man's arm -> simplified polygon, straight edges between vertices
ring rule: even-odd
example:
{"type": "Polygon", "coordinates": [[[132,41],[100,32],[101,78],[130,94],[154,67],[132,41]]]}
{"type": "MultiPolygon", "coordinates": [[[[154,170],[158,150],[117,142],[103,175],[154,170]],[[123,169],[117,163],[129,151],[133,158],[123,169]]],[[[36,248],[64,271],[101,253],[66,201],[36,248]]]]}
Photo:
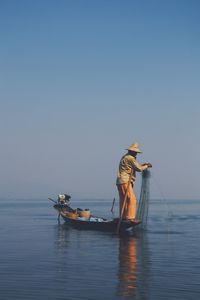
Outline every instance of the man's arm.
{"type": "Polygon", "coordinates": [[[133,166],[134,168],[137,172],[141,172],[147,169],[152,167],[153,166],[149,163],[145,163],[141,164],[138,162],[136,161],[138,160],[134,160],[133,162],[133,166]]]}

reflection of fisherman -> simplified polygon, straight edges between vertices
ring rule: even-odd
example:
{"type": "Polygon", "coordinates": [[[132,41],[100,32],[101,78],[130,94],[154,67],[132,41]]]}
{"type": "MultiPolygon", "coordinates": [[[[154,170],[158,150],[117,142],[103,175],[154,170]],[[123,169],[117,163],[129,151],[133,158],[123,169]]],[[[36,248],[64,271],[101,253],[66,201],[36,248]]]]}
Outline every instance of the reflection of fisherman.
{"type": "Polygon", "coordinates": [[[127,237],[121,237],[119,240],[119,265],[118,274],[117,295],[120,296],[120,299],[138,299],[149,300],[149,279],[151,263],[149,250],[148,243],[148,235],[144,234],[136,237],[131,236],[127,237]]]}
{"type": "Polygon", "coordinates": [[[119,250],[119,274],[118,293],[119,295],[125,297],[130,297],[135,295],[136,291],[136,267],[137,263],[136,248],[136,241],[133,237],[129,238],[126,237],[125,239],[120,239],[119,250]]]}
{"type": "Polygon", "coordinates": [[[137,153],[142,153],[137,143],[133,143],[127,150],[129,151],[121,158],[119,165],[119,168],[116,182],[119,194],[120,202],[120,216],[125,220],[131,220],[135,219],[136,211],[136,198],[132,188],[134,184],[136,177],[136,172],[141,172],[147,169],[152,167],[153,166],[149,163],[140,164],[136,159],[137,153]],[[124,201],[125,199],[126,201],[124,208],[125,209],[122,209],[124,201]]]}

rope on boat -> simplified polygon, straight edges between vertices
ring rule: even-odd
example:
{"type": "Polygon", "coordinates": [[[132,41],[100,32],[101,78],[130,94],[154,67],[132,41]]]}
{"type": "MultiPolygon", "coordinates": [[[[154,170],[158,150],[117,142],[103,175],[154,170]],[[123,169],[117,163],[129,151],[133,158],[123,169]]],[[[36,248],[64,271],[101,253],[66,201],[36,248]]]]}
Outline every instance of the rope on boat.
{"type": "Polygon", "coordinates": [[[144,229],[146,229],[147,225],[148,217],[149,206],[150,192],[150,183],[149,185],[150,179],[150,171],[147,169],[142,172],[142,179],[140,196],[138,204],[137,212],[136,217],[137,219],[142,221],[141,226],[144,229]]]}

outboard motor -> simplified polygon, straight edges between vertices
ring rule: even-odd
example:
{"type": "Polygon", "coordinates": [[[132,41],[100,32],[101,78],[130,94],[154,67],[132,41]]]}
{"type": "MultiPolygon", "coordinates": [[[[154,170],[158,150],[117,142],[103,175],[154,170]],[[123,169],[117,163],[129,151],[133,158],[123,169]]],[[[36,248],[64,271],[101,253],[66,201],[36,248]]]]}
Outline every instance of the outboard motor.
{"type": "Polygon", "coordinates": [[[59,194],[58,197],[57,201],[58,203],[64,205],[62,204],[66,204],[69,205],[71,196],[67,194],[59,194]]]}

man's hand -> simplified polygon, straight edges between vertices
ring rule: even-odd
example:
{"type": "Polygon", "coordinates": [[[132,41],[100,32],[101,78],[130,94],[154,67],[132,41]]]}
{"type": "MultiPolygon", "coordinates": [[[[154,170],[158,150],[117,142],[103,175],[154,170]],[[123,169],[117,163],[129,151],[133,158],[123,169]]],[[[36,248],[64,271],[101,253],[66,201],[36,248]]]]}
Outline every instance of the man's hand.
{"type": "Polygon", "coordinates": [[[141,165],[146,166],[147,164],[148,168],[152,168],[152,164],[150,163],[145,163],[141,165]]]}
{"type": "Polygon", "coordinates": [[[152,164],[151,163],[147,163],[148,168],[152,168],[152,164]]]}

